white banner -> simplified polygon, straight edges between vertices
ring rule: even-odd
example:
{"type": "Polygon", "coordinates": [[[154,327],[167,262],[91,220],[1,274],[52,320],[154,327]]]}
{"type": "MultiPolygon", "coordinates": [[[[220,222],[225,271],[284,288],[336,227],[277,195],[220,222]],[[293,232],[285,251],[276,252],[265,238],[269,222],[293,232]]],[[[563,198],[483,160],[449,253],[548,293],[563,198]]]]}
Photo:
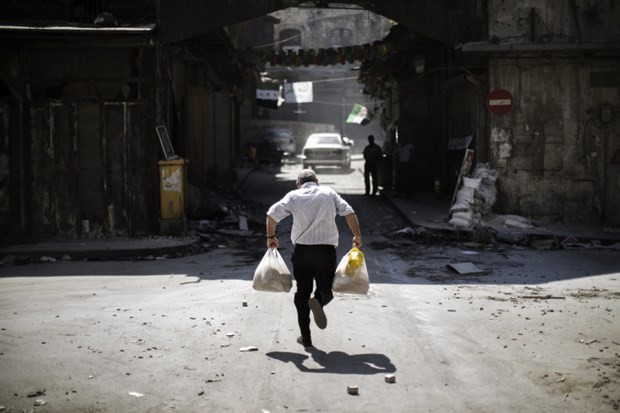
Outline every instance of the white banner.
{"type": "Polygon", "coordinates": [[[313,101],[313,86],[312,82],[297,82],[293,83],[288,83],[284,85],[285,103],[308,103],[313,101]]]}

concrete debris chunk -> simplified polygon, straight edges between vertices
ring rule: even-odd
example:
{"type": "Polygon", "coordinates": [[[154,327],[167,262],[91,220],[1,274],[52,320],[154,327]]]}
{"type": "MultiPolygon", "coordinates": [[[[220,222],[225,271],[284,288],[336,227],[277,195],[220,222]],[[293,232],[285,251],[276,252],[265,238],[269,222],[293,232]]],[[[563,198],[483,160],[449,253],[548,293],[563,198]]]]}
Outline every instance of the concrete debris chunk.
{"type": "Polygon", "coordinates": [[[45,390],[38,390],[27,393],[27,397],[30,398],[40,396],[45,396],[45,390]]]}
{"type": "Polygon", "coordinates": [[[388,383],[394,383],[396,382],[396,378],[394,374],[389,374],[385,375],[385,382],[388,383]]]}
{"type": "Polygon", "coordinates": [[[347,390],[348,394],[353,395],[357,395],[359,394],[359,390],[358,386],[349,385],[348,387],[347,385],[347,390]]]}

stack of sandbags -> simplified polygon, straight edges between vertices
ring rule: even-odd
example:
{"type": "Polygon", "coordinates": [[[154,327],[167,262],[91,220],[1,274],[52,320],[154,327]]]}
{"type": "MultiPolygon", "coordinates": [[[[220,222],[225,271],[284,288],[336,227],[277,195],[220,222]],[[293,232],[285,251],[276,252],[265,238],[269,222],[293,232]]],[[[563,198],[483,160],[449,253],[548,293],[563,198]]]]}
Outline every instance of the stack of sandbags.
{"type": "Polygon", "coordinates": [[[462,187],[457,192],[455,201],[450,210],[450,217],[449,224],[463,228],[470,228],[478,225],[484,216],[489,216],[492,212],[492,207],[496,200],[496,191],[495,184],[498,175],[497,172],[489,168],[487,164],[478,163],[471,177],[462,177],[462,187]]]}
{"type": "Polygon", "coordinates": [[[483,217],[487,217],[493,215],[492,209],[497,199],[497,195],[496,182],[498,178],[498,171],[490,168],[487,163],[478,163],[475,168],[473,173],[473,177],[480,180],[480,184],[477,189],[475,196],[482,201],[479,203],[480,211],[483,217]]]}

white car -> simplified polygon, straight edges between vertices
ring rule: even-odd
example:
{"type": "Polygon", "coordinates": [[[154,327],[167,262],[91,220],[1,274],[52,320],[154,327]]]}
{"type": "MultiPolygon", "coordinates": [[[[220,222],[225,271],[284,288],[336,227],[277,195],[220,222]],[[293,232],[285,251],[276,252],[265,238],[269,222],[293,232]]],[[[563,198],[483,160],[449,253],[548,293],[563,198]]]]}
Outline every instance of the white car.
{"type": "Polygon", "coordinates": [[[313,168],[319,166],[337,166],[344,169],[350,168],[351,162],[351,147],[354,142],[346,137],[342,137],[340,133],[314,133],[308,137],[302,151],[302,164],[303,168],[313,168]]]}

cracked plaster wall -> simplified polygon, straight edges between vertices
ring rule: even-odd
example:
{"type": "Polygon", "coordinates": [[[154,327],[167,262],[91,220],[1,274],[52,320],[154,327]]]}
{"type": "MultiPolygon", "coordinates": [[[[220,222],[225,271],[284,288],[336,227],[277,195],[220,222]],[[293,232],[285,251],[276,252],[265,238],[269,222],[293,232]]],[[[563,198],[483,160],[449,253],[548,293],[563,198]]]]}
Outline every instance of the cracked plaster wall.
{"type": "MultiPolygon", "coordinates": [[[[609,57],[598,57],[578,52],[563,55],[551,52],[534,54],[509,54],[491,59],[489,69],[489,90],[500,88],[510,91],[513,96],[513,110],[505,115],[489,115],[490,158],[500,173],[498,184],[498,209],[505,213],[514,213],[536,218],[548,217],[566,222],[603,222],[615,225],[620,224],[620,165],[612,161],[619,148],[620,86],[617,51],[609,57]],[[602,120],[602,107],[610,108],[612,119],[602,120]]],[[[499,1],[490,6],[490,36],[501,42],[529,43],[582,42],[618,39],[620,31],[613,22],[620,18],[620,8],[615,8],[606,3],[597,10],[584,1],[576,1],[575,9],[571,8],[569,0],[541,6],[537,1],[499,1]]]]}

